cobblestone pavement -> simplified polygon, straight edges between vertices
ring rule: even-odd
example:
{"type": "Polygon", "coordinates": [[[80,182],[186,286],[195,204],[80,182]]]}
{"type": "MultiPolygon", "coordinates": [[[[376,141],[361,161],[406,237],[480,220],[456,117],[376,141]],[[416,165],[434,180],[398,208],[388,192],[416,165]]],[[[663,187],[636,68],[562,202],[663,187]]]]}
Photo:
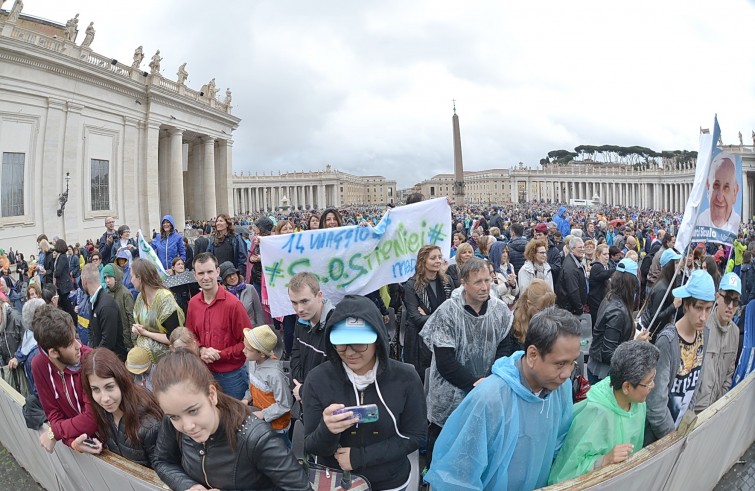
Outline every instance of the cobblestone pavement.
{"type": "Polygon", "coordinates": [[[727,474],[722,478],[714,489],[714,491],[750,491],[755,490],[755,444],[751,446],[739,460],[744,462],[741,464],[734,464],[727,474]]]}
{"type": "Polygon", "coordinates": [[[0,444],[0,491],[44,491],[44,489],[36,483],[28,473],[22,468],[8,451],[0,444]]]}

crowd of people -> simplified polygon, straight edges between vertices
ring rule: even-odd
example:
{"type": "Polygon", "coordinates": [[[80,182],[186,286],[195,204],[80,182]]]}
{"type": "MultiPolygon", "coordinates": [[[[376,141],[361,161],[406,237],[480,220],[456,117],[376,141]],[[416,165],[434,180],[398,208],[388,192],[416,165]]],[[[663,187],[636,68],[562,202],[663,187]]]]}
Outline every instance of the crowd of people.
{"type": "Polygon", "coordinates": [[[743,224],[732,247],[695,243],[686,251],[675,250],[675,235],[682,219],[678,214],[613,206],[572,208],[539,202],[493,207],[453,207],[453,237],[450,253],[430,244],[419,248],[414,275],[402,284],[385,285],[366,295],[347,295],[334,305],[312,272],[297,273],[286,286],[294,315],[272,318],[259,245],[261,237],[352,225],[377,225],[386,209],[356,207],[268,214],[220,215],[207,222],[188,222],[182,235],[168,214],[151,238],[152,255],[140,250],[128,227],[108,216],[102,237],[72,246],[56,237],[39,236],[34,254],[0,250],[0,358],[4,377],[26,396],[24,414],[28,427],[40,431],[39,443],[52,454],[58,441],[80,453],[99,454],[105,448],[155,472],[173,490],[246,489],[307,490],[315,473],[356,483],[362,478],[376,490],[408,490],[412,477],[411,454],[421,454],[421,481],[435,489],[535,489],[630,459],[639,449],[675,431],[684,419],[707,408],[729,390],[742,343],[743,309],[755,291],[753,224],[743,224]]]}

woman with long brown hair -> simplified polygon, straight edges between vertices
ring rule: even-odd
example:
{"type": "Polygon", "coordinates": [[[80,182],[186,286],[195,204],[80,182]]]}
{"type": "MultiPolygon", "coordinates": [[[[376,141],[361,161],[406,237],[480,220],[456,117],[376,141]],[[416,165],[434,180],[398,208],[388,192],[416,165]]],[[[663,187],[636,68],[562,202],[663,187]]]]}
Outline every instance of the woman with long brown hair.
{"type": "Polygon", "coordinates": [[[503,356],[510,356],[515,352],[523,349],[528,326],[531,319],[535,314],[550,306],[555,305],[556,300],[556,296],[551,287],[543,279],[533,279],[529,284],[527,289],[521,294],[516,304],[513,314],[512,332],[507,338],[507,349],[503,356]]]}
{"type": "Polygon", "coordinates": [[[403,358],[405,362],[414,365],[423,380],[425,369],[429,368],[432,357],[432,353],[419,338],[419,333],[432,313],[446,300],[450,297],[454,287],[451,279],[442,272],[443,259],[440,247],[432,245],[426,245],[419,249],[415,266],[415,275],[404,284],[404,301],[406,309],[406,315],[403,358]]]}
{"type": "Polygon", "coordinates": [[[207,252],[214,254],[218,260],[219,265],[229,260],[243,277],[246,275],[247,249],[246,244],[242,237],[236,233],[231,219],[227,214],[221,213],[216,217],[215,224],[215,231],[211,237],[207,252]]]}
{"type": "Polygon", "coordinates": [[[327,208],[322,214],[320,218],[319,227],[320,229],[331,228],[335,228],[343,226],[343,219],[340,213],[334,208],[327,208]]]}
{"type": "Polygon", "coordinates": [[[306,474],[284,442],[264,421],[253,416],[250,409],[237,400],[223,393],[214,377],[198,356],[182,349],[165,356],[152,372],[153,391],[165,415],[158,437],[154,470],[171,489],[196,491],[204,489],[280,489],[305,491],[311,489],[306,474]]]}
{"type": "MultiPolygon", "coordinates": [[[[104,438],[107,449],[142,466],[152,467],[155,446],[163,414],[154,396],[145,388],[136,384],[132,376],[114,353],[106,348],[97,348],[87,357],[83,357],[81,370],[82,384],[91,404],[97,424],[99,435],[104,438]]],[[[83,434],[73,442],[76,446],[80,445],[87,436],[83,434]]]]}
{"type": "Polygon", "coordinates": [[[172,292],[164,286],[155,266],[150,262],[142,258],[132,261],[132,280],[135,288],[139,293],[134,304],[134,324],[131,331],[138,336],[134,346],[141,346],[149,351],[155,363],[169,351],[169,342],[168,338],[174,329],[185,324],[185,314],[178,305],[172,292]]]}
{"type": "MultiPolygon", "coordinates": [[[[612,356],[616,349],[621,343],[634,339],[636,331],[633,311],[639,281],[637,276],[638,266],[636,262],[628,258],[624,258],[618,264],[616,270],[611,277],[605,297],[600,305],[595,324],[592,329],[593,337],[590,347],[587,369],[588,381],[593,385],[607,376],[610,369],[612,356]]],[[[635,339],[646,340],[649,336],[649,332],[645,331],[635,339]]]]}

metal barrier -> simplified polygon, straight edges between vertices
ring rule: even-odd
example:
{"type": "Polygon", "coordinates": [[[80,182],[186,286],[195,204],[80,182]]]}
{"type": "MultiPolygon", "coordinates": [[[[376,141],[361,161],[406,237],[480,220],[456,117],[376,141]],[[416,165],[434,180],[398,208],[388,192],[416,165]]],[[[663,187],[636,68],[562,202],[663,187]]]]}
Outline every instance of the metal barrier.
{"type": "Polygon", "coordinates": [[[697,416],[686,432],[678,431],[669,435],[636,453],[633,457],[620,464],[612,465],[584,475],[543,489],[551,491],[578,490],[620,490],[624,489],[655,490],[710,490],[749,447],[755,440],[755,426],[752,422],[752,414],[755,407],[755,373],[752,373],[739,385],[697,416]]]}
{"type": "MultiPolygon", "coordinates": [[[[162,482],[153,470],[143,467],[105,450],[99,457],[86,454],[78,454],[62,443],[58,442],[53,453],[49,455],[39,443],[39,432],[28,429],[22,414],[23,398],[4,381],[0,379],[0,442],[43,488],[48,490],[73,491],[121,491],[125,489],[136,491],[151,491],[169,489],[162,482]]],[[[45,424],[44,431],[48,430],[45,424]]]]}
{"type": "MultiPolygon", "coordinates": [[[[755,440],[755,426],[752,422],[752,412],[755,407],[755,372],[727,394],[699,415],[686,432],[676,432],[641,450],[628,460],[543,489],[551,491],[621,489],[664,490],[710,490],[755,440]]],[[[100,456],[78,454],[59,442],[53,454],[49,454],[38,444],[39,432],[27,429],[21,409],[24,402],[18,393],[0,378],[0,441],[24,468],[47,490],[76,491],[117,491],[125,489],[136,491],[150,491],[168,489],[153,471],[106,451],[100,456]]]]}

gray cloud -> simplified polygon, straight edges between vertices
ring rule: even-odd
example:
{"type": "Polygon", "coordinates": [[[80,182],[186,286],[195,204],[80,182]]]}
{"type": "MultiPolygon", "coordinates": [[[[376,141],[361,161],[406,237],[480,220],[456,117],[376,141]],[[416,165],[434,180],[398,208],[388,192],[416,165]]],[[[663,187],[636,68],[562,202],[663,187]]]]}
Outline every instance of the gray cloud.
{"type": "Polygon", "coordinates": [[[341,170],[361,174],[382,174],[406,187],[439,172],[452,172],[451,98],[457,99],[467,170],[537,163],[549,150],[587,144],[643,145],[656,149],[697,149],[697,128],[709,126],[717,112],[726,143],[734,143],[738,130],[748,137],[755,124],[755,115],[746,109],[755,107],[755,66],[749,61],[755,41],[755,7],[745,0],[730,1],[725,8],[711,2],[661,3],[646,0],[621,5],[592,0],[577,4],[556,1],[519,3],[493,1],[457,2],[446,0],[412,2],[296,1],[182,1],[107,3],[90,0],[26,0],[25,12],[62,22],[80,12],[83,26],[93,19],[97,28],[94,51],[128,61],[139,43],[149,55],[161,48],[165,76],[174,78],[177,67],[186,60],[190,87],[198,88],[214,76],[222,94],[227,86],[233,90],[234,112],[243,121],[234,135],[234,168],[245,171],[315,170],[329,163],[341,170]]]}

